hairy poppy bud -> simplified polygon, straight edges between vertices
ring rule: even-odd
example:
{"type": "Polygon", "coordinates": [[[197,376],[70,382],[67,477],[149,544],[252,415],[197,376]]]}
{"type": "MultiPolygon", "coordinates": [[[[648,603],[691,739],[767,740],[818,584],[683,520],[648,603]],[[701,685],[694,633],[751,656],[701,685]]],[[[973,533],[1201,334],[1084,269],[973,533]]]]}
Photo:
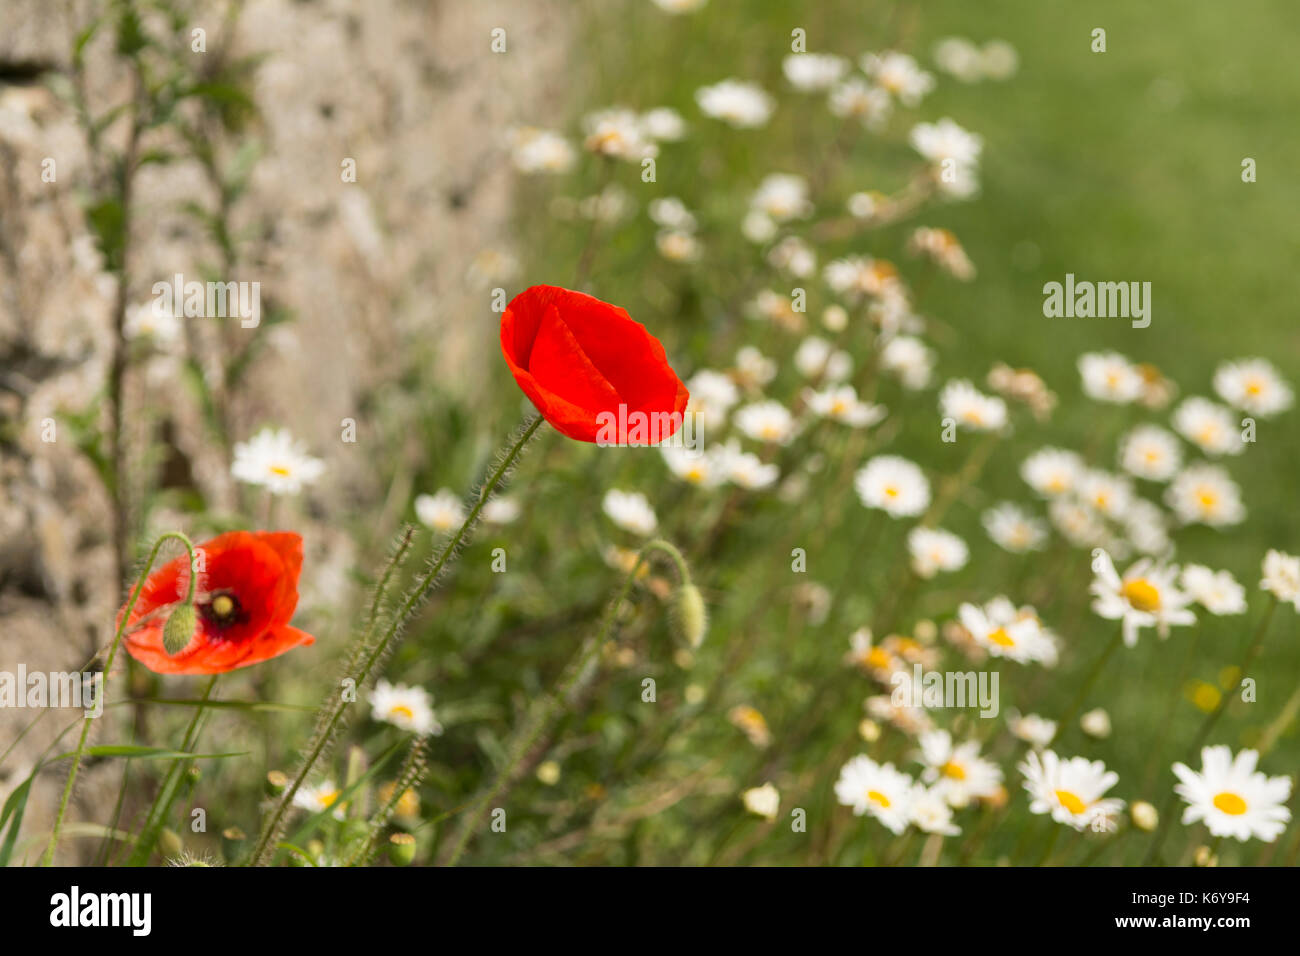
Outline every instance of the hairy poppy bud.
{"type": "Polygon", "coordinates": [[[197,614],[193,605],[187,603],[178,605],[168,617],[163,631],[163,648],[168,656],[174,656],[186,648],[192,640],[197,623],[197,614]]]}
{"type": "Polygon", "coordinates": [[[680,585],[676,593],[673,608],[673,617],[678,632],[693,649],[699,647],[706,635],[708,623],[706,607],[700,590],[692,583],[688,581],[680,585]]]}

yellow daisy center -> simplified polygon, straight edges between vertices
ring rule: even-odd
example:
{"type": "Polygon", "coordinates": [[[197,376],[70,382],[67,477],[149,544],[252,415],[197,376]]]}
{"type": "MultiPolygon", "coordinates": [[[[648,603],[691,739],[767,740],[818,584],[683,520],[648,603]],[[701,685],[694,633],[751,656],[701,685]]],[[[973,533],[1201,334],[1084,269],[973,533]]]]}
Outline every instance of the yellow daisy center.
{"type": "Polygon", "coordinates": [[[1244,799],[1235,793],[1225,791],[1216,795],[1213,799],[1214,806],[1224,813],[1235,816],[1244,814],[1247,810],[1247,805],[1244,799]]]}
{"type": "Polygon", "coordinates": [[[340,794],[339,790],[330,790],[332,791],[323,792],[318,795],[318,799],[322,806],[328,807],[333,805],[337,800],[340,794]]]}
{"type": "Polygon", "coordinates": [[[1203,509],[1207,511],[1213,511],[1217,506],[1218,500],[1218,496],[1213,490],[1206,488],[1202,488],[1197,494],[1197,499],[1203,509]]]}
{"type": "Polygon", "coordinates": [[[1002,647],[1015,647],[1015,641],[1003,627],[998,627],[990,633],[987,638],[989,642],[1002,647]]]}
{"type": "Polygon", "coordinates": [[[872,647],[866,656],[867,665],[876,669],[885,669],[890,667],[892,663],[892,657],[888,652],[881,648],[877,647],[872,647]]]}
{"type": "Polygon", "coordinates": [[[1124,583],[1120,594],[1138,611],[1151,612],[1158,610],[1161,605],[1160,591],[1145,578],[1136,578],[1124,583]]]}
{"type": "Polygon", "coordinates": [[[1061,805],[1074,815],[1079,815],[1085,812],[1087,806],[1080,797],[1071,791],[1065,790],[1056,790],[1055,795],[1061,805]]]}
{"type": "Polygon", "coordinates": [[[1257,396],[1263,392],[1263,387],[1261,383],[1255,379],[1246,384],[1245,391],[1250,395],[1257,396]]]}
{"type": "Polygon", "coordinates": [[[875,790],[869,790],[866,795],[868,800],[883,809],[887,809],[891,806],[891,802],[887,796],[880,792],[875,790]]]}
{"type": "Polygon", "coordinates": [[[894,486],[886,486],[883,493],[889,498],[897,498],[900,493],[899,489],[894,486]]]}
{"type": "Polygon", "coordinates": [[[946,777],[963,782],[967,777],[965,770],[958,764],[950,760],[941,767],[941,773],[946,777]]]}
{"type": "Polygon", "coordinates": [[[288,477],[291,473],[290,468],[279,464],[270,466],[269,470],[272,474],[283,477],[288,477]]]}
{"type": "Polygon", "coordinates": [[[388,714],[391,716],[404,718],[408,720],[413,719],[414,715],[413,710],[409,707],[403,704],[399,704],[391,706],[388,714]]]}

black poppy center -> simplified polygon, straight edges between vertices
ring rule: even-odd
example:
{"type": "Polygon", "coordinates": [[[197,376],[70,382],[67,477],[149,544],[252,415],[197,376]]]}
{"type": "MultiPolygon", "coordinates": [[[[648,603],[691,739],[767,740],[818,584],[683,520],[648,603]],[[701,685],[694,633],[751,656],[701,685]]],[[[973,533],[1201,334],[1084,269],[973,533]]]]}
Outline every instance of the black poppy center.
{"type": "Polygon", "coordinates": [[[199,607],[206,618],[216,624],[222,626],[232,624],[241,617],[241,608],[238,598],[231,591],[216,591],[207,602],[199,607]]]}

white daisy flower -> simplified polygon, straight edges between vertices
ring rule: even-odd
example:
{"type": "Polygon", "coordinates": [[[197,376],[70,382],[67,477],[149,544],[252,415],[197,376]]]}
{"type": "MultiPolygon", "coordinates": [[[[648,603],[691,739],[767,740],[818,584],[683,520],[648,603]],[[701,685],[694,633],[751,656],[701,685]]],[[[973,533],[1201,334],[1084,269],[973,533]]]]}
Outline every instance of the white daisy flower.
{"type": "Polygon", "coordinates": [[[1202,821],[1213,836],[1231,837],[1243,842],[1253,838],[1273,843],[1284,831],[1292,815],[1286,805],[1291,793],[1292,781],[1289,776],[1268,777],[1255,769],[1259,755],[1256,750],[1242,750],[1234,758],[1229,747],[1221,745],[1202,748],[1202,767],[1199,774],[1180,762],[1171,768],[1180,781],[1173,789],[1188,805],[1183,813],[1182,822],[1188,824],[1202,821]]]}
{"type": "Polygon", "coordinates": [[[831,304],[824,309],[822,315],[822,325],[828,330],[834,332],[842,332],[847,328],[849,319],[847,310],[837,304],[831,304]]]}
{"type": "Polygon", "coordinates": [[[756,128],[766,124],[774,108],[774,101],[762,88],[754,84],[731,79],[726,79],[716,84],[698,89],[695,94],[696,101],[702,111],[708,116],[722,120],[735,128],[756,128]]]}
{"type": "Polygon", "coordinates": [[[658,155],[658,145],[644,136],[641,119],[635,112],[622,108],[610,108],[591,113],[584,118],[583,125],[587,135],[583,145],[586,150],[599,155],[631,162],[638,162],[658,155]]]}
{"type": "Polygon", "coordinates": [[[1262,579],[1260,585],[1262,589],[1276,596],[1279,601],[1292,603],[1300,612],[1300,557],[1269,549],[1262,563],[1262,579]]]}
{"type": "Polygon", "coordinates": [[[662,445],[659,450],[665,462],[674,476],[689,484],[706,488],[715,487],[727,478],[722,457],[716,449],[702,453],[697,450],[678,445],[662,445]]]}
{"type": "Polygon", "coordinates": [[[325,780],[315,786],[301,786],[294,795],[293,805],[314,814],[332,810],[332,815],[335,819],[343,820],[345,815],[344,805],[339,803],[341,791],[332,780],[325,780]]]}
{"type": "Polygon", "coordinates": [[[1144,380],[1140,370],[1121,354],[1113,352],[1101,353],[1087,353],[1079,357],[1078,366],[1085,394],[1096,400],[1120,404],[1130,403],[1140,398],[1144,388],[1144,380]]]}
{"type": "Polygon", "coordinates": [[[768,400],[745,405],[737,410],[733,419],[736,426],[742,433],[755,440],[767,443],[788,444],[795,434],[796,426],[794,419],[789,410],[779,402],[768,400]]]}
{"type": "Polygon", "coordinates": [[[960,428],[976,431],[998,431],[1007,423],[1007,408],[1005,402],[1000,398],[983,394],[968,380],[954,380],[947,383],[939,394],[940,413],[945,417],[954,419],[960,428]]]}
{"type": "Polygon", "coordinates": [[[1103,551],[1093,558],[1095,577],[1089,590],[1095,596],[1092,605],[1093,612],[1105,619],[1122,621],[1123,640],[1128,647],[1136,646],[1139,629],[1154,626],[1162,639],[1167,637],[1171,626],[1189,625],[1195,622],[1195,614],[1187,607],[1191,599],[1175,587],[1178,570],[1176,566],[1159,566],[1146,557],[1131,565],[1121,580],[1107,552],[1103,551]]]}
{"type": "Polygon", "coordinates": [[[770,217],[760,211],[751,209],[746,214],[741,223],[741,234],[749,241],[758,244],[762,244],[768,242],[775,237],[778,231],[778,226],[770,217]]]}
{"type": "Polygon", "coordinates": [[[917,516],[930,505],[931,496],[929,483],[921,469],[914,463],[898,456],[882,455],[871,459],[855,475],[855,488],[862,503],[869,508],[878,508],[895,518],[917,516]]]}
{"type": "Polygon", "coordinates": [[[798,278],[806,278],[813,275],[816,271],[817,258],[814,249],[804,240],[795,236],[787,236],[773,246],[767,255],[767,260],[773,267],[788,273],[798,278]]]}
{"type": "Polygon", "coordinates": [[[1191,598],[1212,613],[1219,616],[1241,614],[1246,612],[1247,606],[1244,587],[1238,583],[1229,571],[1223,570],[1216,572],[1203,565],[1191,564],[1184,567],[1180,579],[1181,587],[1191,598]]]}
{"type": "Polygon", "coordinates": [[[888,197],[877,191],[860,191],[850,195],[846,201],[846,209],[854,218],[865,219],[873,218],[887,203],[888,197]]]}
{"type": "Polygon", "coordinates": [[[1128,541],[1138,553],[1154,556],[1167,555],[1172,549],[1172,543],[1169,537],[1167,518],[1159,506],[1143,498],[1135,498],[1126,510],[1122,520],[1124,531],[1128,541]]]}
{"type": "Polygon", "coordinates": [[[390,684],[386,679],[379,679],[371,693],[372,719],[390,724],[419,736],[440,735],[443,729],[432,709],[433,698],[424,688],[390,684]]]}
{"type": "Polygon", "coordinates": [[[750,201],[750,207],[763,213],[776,222],[781,223],[794,219],[807,217],[812,212],[812,205],[808,197],[808,183],[803,177],[795,174],[774,173],[765,176],[750,201]]]}
{"type": "Polygon", "coordinates": [[[748,490],[763,490],[773,485],[779,477],[779,468],[776,464],[764,463],[756,454],[741,451],[737,442],[733,441],[726,444],[720,457],[727,480],[738,487],[748,490]]]}
{"type": "Polygon", "coordinates": [[[1178,406],[1173,415],[1172,424],[1176,431],[1209,455],[1213,456],[1242,454],[1245,450],[1233,413],[1227,408],[1200,397],[1189,397],[1178,406]]]}
{"type": "Polygon", "coordinates": [[[994,80],[1006,80],[1015,74],[1019,65],[1018,53],[1012,45],[1006,41],[995,39],[986,43],[981,55],[981,63],[984,74],[987,78],[994,80]]]}
{"type": "Polygon", "coordinates": [[[460,527],[466,519],[466,512],[461,498],[448,488],[442,488],[433,495],[423,494],[416,497],[414,506],[417,517],[422,523],[439,533],[449,533],[460,527]]]}
{"type": "Polygon", "coordinates": [[[983,78],[983,62],[980,49],[968,39],[957,37],[947,37],[937,42],[933,50],[933,57],[935,64],[940,70],[953,76],[963,83],[973,83],[983,78]]]}
{"type": "Polygon", "coordinates": [[[1039,495],[1046,498],[1056,498],[1076,490],[1086,470],[1082,458],[1074,452],[1048,447],[1036,452],[1024,461],[1020,470],[1021,477],[1039,495]]]}
{"type": "Polygon", "coordinates": [[[829,89],[849,70],[848,60],[832,54],[804,52],[787,55],[782,62],[782,70],[786,78],[795,89],[804,92],[819,92],[829,89]]]}
{"type": "Polygon", "coordinates": [[[1062,760],[1052,749],[1040,753],[1030,752],[1018,768],[1025,778],[1024,785],[1031,798],[1030,811],[1036,814],[1050,814],[1052,819],[1081,831],[1091,826],[1098,817],[1107,818],[1114,817],[1123,809],[1124,801],[1114,798],[1105,798],[1104,794],[1118,781],[1118,775],[1112,771],[1107,771],[1103,762],[1078,757],[1062,760]]]}
{"type": "Polygon", "coordinates": [[[665,229],[658,232],[655,237],[656,247],[660,254],[667,260],[671,262],[693,262],[698,261],[702,254],[702,245],[693,233],[678,229],[665,229]]]}
{"type": "Polygon", "coordinates": [[[183,331],[181,321],[170,309],[162,308],[160,302],[152,301],[134,305],[127,310],[123,332],[126,338],[131,341],[146,340],[157,346],[165,348],[178,344],[181,340],[183,331]]]}
{"type": "Polygon", "coordinates": [[[676,197],[660,197],[650,201],[647,206],[647,212],[651,220],[663,228],[690,231],[697,227],[697,222],[694,216],[680,199],[676,197]]]}
{"type": "Polygon", "coordinates": [[[1080,726],[1083,732],[1089,736],[1099,739],[1104,739],[1110,736],[1112,729],[1111,721],[1108,713],[1102,708],[1096,708],[1081,715],[1080,720],[1080,726]]]}
{"type": "Polygon", "coordinates": [[[1180,473],[1166,490],[1165,501],[1183,524],[1201,523],[1214,527],[1222,527],[1240,523],[1245,517],[1245,508],[1241,500],[1239,488],[1224,469],[1216,465],[1198,464],[1189,467],[1180,473]]]}
{"type": "Polygon", "coordinates": [[[759,787],[746,790],[741,794],[743,805],[747,811],[765,819],[769,823],[775,821],[779,812],[780,794],[776,787],[769,782],[759,787]]]}
{"type": "Polygon", "coordinates": [[[978,161],[982,148],[982,138],[964,129],[950,119],[945,118],[935,123],[919,123],[909,133],[909,142],[920,155],[934,163],[941,163],[945,160],[952,160],[957,169],[971,169],[978,161]]]}
{"type": "Polygon", "coordinates": [[[960,242],[952,231],[944,228],[926,227],[918,227],[909,237],[907,247],[912,254],[925,256],[937,264],[955,278],[961,281],[969,281],[975,278],[976,269],[960,242]]]}
{"type": "Polygon", "coordinates": [[[492,498],[484,505],[480,513],[484,522],[489,524],[500,525],[510,524],[517,520],[521,512],[520,506],[515,498],[503,494],[492,498]]]}
{"type": "Polygon", "coordinates": [[[991,540],[1006,551],[1017,553],[1040,550],[1044,547],[1048,534],[1046,522],[1033,516],[1016,504],[1009,502],[1004,502],[982,512],[981,521],[991,540]]]}
{"type": "Polygon", "coordinates": [[[686,133],[686,124],[682,116],[674,109],[667,107],[659,107],[642,114],[640,118],[640,125],[645,136],[654,141],[674,142],[683,139],[686,133]]]}
{"type": "Polygon", "coordinates": [[[231,473],[237,480],[266,487],[270,493],[278,495],[298,494],[305,485],[313,484],[325,472],[324,462],[308,455],[303,445],[295,441],[287,429],[264,428],[248,441],[235,444],[231,473]]]}
{"type": "Polygon", "coordinates": [[[898,270],[889,262],[861,256],[838,259],[828,263],[823,272],[823,277],[830,288],[850,302],[858,302],[865,296],[883,296],[899,288],[898,270]]]}
{"type": "Polygon", "coordinates": [[[855,815],[869,814],[896,835],[902,833],[909,824],[911,799],[914,783],[910,776],[895,769],[892,763],[879,765],[864,754],[850,759],[842,768],[834,789],[839,803],[852,808],[855,815]]]}
{"type": "Polygon", "coordinates": [[[892,338],[881,350],[880,357],[881,369],[899,378],[904,387],[910,390],[919,390],[925,388],[930,380],[935,360],[934,353],[920,340],[914,337],[898,335],[892,338]]]}
{"type": "Polygon", "coordinates": [[[1013,735],[1019,739],[1028,743],[1036,749],[1042,749],[1047,747],[1055,737],[1057,729],[1056,722],[1035,714],[1020,715],[1013,712],[1009,719],[1009,726],[1013,735]]]}
{"type": "Polygon", "coordinates": [[[862,70],[882,88],[897,98],[905,106],[914,107],[935,87],[935,80],[933,75],[921,69],[915,59],[909,55],[892,51],[888,51],[878,54],[865,54],[860,63],[862,70]]]}
{"type": "Polygon", "coordinates": [[[1269,362],[1261,358],[1253,358],[1224,363],[1216,371],[1214,378],[1214,388],[1222,399],[1232,405],[1252,414],[1269,417],[1287,409],[1292,405],[1294,396],[1291,389],[1269,362]]]}
{"type": "Polygon", "coordinates": [[[979,755],[979,743],[974,740],[955,745],[950,733],[944,729],[921,734],[918,742],[921,748],[919,759],[926,769],[922,773],[922,780],[931,785],[931,789],[953,807],[965,807],[974,799],[994,797],[998,793],[1002,780],[1002,771],[997,765],[979,755]]]}
{"type": "Polygon", "coordinates": [[[809,336],[802,340],[794,355],[794,363],[799,372],[806,378],[814,379],[823,377],[832,382],[842,381],[852,373],[852,358],[846,351],[834,349],[831,343],[818,336],[809,336]]]}
{"type": "Polygon", "coordinates": [[[1039,662],[1050,665],[1055,663],[1058,654],[1053,636],[1045,629],[1032,608],[1018,609],[1006,596],[997,596],[982,607],[965,602],[958,607],[958,618],[962,626],[971,636],[979,647],[993,657],[1002,657],[1021,663],[1039,662]]]}
{"type": "Polygon", "coordinates": [[[767,385],[775,378],[777,371],[777,366],[775,361],[762,354],[755,346],[744,346],[736,353],[735,362],[737,374],[742,383],[755,387],[761,387],[767,385]]]}
{"type": "Polygon", "coordinates": [[[1104,523],[1096,511],[1071,496],[1063,496],[1051,500],[1048,509],[1048,515],[1053,525],[1068,542],[1077,547],[1094,547],[1106,541],[1108,533],[1104,523]]]}
{"type": "Polygon", "coordinates": [[[726,374],[706,369],[696,373],[687,383],[690,396],[687,411],[699,416],[698,423],[709,429],[720,429],[726,422],[729,411],[739,401],[739,393],[733,381],[726,374]]]}
{"type": "Polygon", "coordinates": [[[804,396],[811,412],[819,417],[826,418],[857,428],[869,427],[878,423],[886,417],[887,412],[883,406],[862,401],[858,399],[855,389],[850,385],[832,385],[820,391],[805,389],[804,396]]]}
{"type": "Polygon", "coordinates": [[[953,809],[936,788],[927,788],[918,784],[914,788],[910,798],[910,822],[923,832],[948,836],[960,835],[961,830],[953,821],[953,809]]]}
{"type": "Polygon", "coordinates": [[[641,536],[649,536],[657,529],[657,519],[654,511],[645,495],[639,492],[628,492],[616,489],[609,489],[605,494],[602,505],[604,513],[617,526],[625,530],[641,536]]]}
{"type": "Polygon", "coordinates": [[[570,170],[576,161],[577,155],[572,145],[559,133],[549,130],[526,127],[511,131],[512,144],[511,159],[517,169],[525,173],[561,173],[570,170]]]}
{"type": "Polygon", "coordinates": [[[1128,473],[1140,478],[1160,482],[1168,481],[1181,465],[1181,449],[1175,436],[1159,426],[1147,424],[1137,426],[1120,441],[1119,466],[1128,473]]]}
{"type": "Polygon", "coordinates": [[[892,109],[892,102],[887,92],[878,86],[873,86],[857,76],[851,76],[831,87],[829,98],[829,108],[832,114],[839,117],[857,119],[870,130],[880,130],[888,120],[892,109]]]}
{"type": "Polygon", "coordinates": [[[1122,519],[1135,497],[1132,484],[1127,478],[1098,470],[1090,470],[1085,472],[1079,482],[1077,493],[1080,500],[1103,516],[1115,520],[1122,519]]]}
{"type": "Polygon", "coordinates": [[[912,561],[912,569],[920,577],[928,580],[941,571],[950,572],[958,570],[965,566],[969,557],[968,547],[960,537],[942,529],[933,529],[917,526],[909,532],[907,542],[912,561]]]}

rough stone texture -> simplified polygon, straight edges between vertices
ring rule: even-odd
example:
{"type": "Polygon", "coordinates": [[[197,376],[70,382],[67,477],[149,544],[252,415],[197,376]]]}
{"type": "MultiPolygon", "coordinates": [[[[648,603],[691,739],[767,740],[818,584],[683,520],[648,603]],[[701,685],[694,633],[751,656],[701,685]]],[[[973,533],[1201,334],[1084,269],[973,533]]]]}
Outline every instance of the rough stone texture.
{"type": "MultiPolygon", "coordinates": [[[[296,321],[260,331],[269,343],[229,407],[230,442],[244,439],[265,422],[286,425],[329,465],[335,501],[304,499],[294,526],[307,525],[314,555],[302,592],[337,595],[353,552],[341,530],[311,517],[338,508],[340,495],[377,513],[388,489],[373,489],[364,455],[339,441],[341,419],[356,415],[358,400],[414,354],[424,355],[447,382],[472,388],[491,353],[496,328],[476,258],[487,249],[508,253],[511,177],[501,135],[509,125],[549,118],[561,97],[569,13],[560,0],[318,0],[247,0],[229,46],[235,54],[264,53],[254,84],[262,122],[250,133],[263,144],[248,193],[234,211],[235,224],[265,235],[245,245],[229,279],[261,281],[263,296],[292,309],[296,321]],[[489,53],[490,30],[508,29],[509,53],[489,53]],[[341,183],[341,160],[356,159],[358,182],[341,183]]],[[[77,199],[93,164],[74,114],[36,72],[67,67],[73,38],[96,3],[53,4],[42,0],[6,0],[0,8],[0,617],[0,670],[75,670],[108,641],[120,591],[113,577],[110,497],[71,437],[70,414],[104,412],[116,279],[104,271],[77,199]],[[41,160],[56,159],[57,182],[41,182],[41,160]],[[41,440],[47,423],[56,429],[54,442],[41,440]]],[[[126,388],[128,466],[133,479],[154,468],[160,426],[197,487],[216,508],[235,504],[227,448],[206,439],[189,394],[177,389],[177,356],[163,352],[133,365],[126,388]]],[[[179,272],[196,279],[218,258],[212,243],[177,207],[185,199],[211,204],[213,191],[196,163],[147,166],[137,179],[128,300],[146,302],[153,282],[179,272]]],[[[124,99],[128,83],[108,37],[100,36],[88,47],[89,96],[94,113],[124,99]]],[[[44,718],[0,766],[0,803],[76,713],[70,709],[44,718]]],[[[122,765],[112,762],[86,769],[76,815],[107,823],[122,765]]],[[[39,777],[23,829],[26,837],[48,828],[66,764],[39,777]]],[[[204,3],[190,21],[208,29],[210,50],[224,43],[218,4],[204,3]]],[[[34,712],[0,709],[0,752],[6,749],[34,712]]],[[[202,350],[220,347],[239,330],[186,330],[202,350]]],[[[167,510],[135,503],[149,531],[169,526],[167,510]]],[[[110,714],[96,736],[110,740],[118,717],[110,714]]]]}

